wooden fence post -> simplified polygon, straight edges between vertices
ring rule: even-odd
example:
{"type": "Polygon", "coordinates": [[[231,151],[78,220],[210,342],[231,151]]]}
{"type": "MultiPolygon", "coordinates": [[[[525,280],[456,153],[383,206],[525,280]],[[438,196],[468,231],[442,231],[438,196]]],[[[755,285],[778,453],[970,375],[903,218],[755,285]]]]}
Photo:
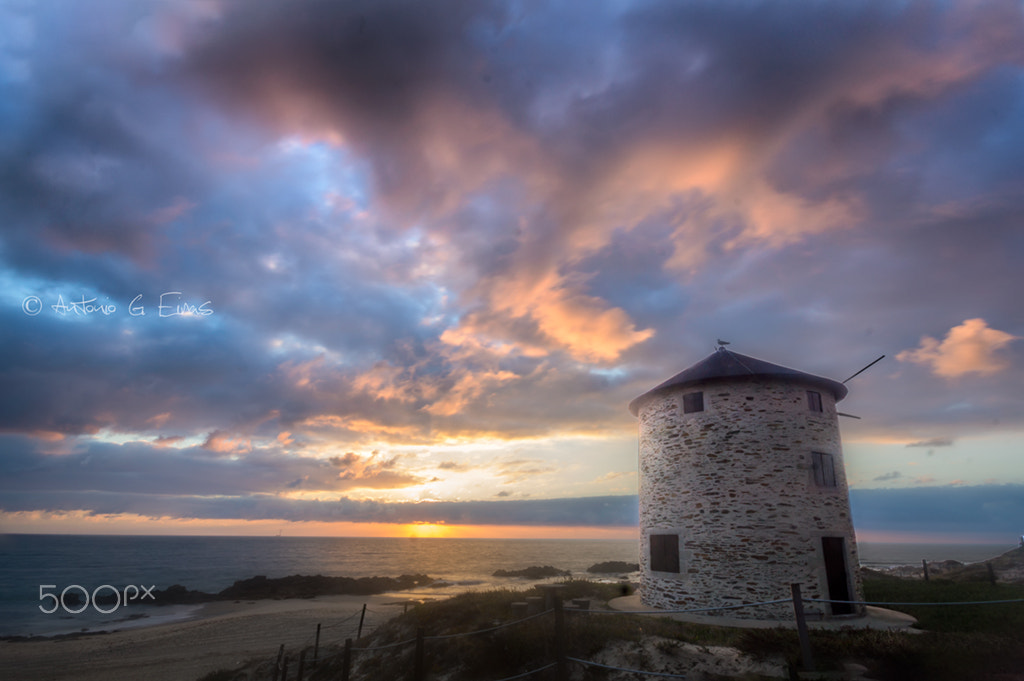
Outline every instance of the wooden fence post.
{"type": "Polygon", "coordinates": [[[305,662],[306,651],[302,650],[299,657],[296,681],[303,681],[303,677],[305,662]]]}
{"type": "Polygon", "coordinates": [[[274,668],[273,681],[279,681],[279,675],[281,667],[282,659],[284,652],[284,644],[282,643],[279,648],[279,650],[274,668]]]}
{"type": "Polygon", "coordinates": [[[561,594],[553,593],[553,604],[555,619],[555,631],[554,640],[556,660],[556,671],[555,675],[556,681],[568,681],[566,653],[565,628],[565,616],[561,594]]]}
{"type": "Polygon", "coordinates": [[[313,655],[312,665],[315,667],[317,663],[318,657],[318,652],[321,630],[321,623],[318,623],[316,633],[313,655]]]}
{"type": "Polygon", "coordinates": [[[923,571],[923,578],[925,582],[929,581],[929,573],[927,561],[926,559],[922,559],[923,571]]]}
{"type": "Polygon", "coordinates": [[[416,633],[413,676],[413,681],[424,681],[425,677],[424,652],[424,627],[418,627],[416,633]]]}
{"type": "Polygon", "coordinates": [[[801,650],[802,665],[805,671],[814,671],[815,667],[813,657],[807,626],[804,614],[801,592],[801,588],[799,584],[793,583],[791,587],[794,610],[801,650]]]}
{"type": "Polygon", "coordinates": [[[285,655],[283,662],[281,673],[281,681],[287,681],[287,677],[289,661],[289,657],[285,655]]]}
{"type": "Polygon", "coordinates": [[[363,627],[366,611],[366,604],[364,603],[362,610],[358,627],[357,637],[356,638],[357,640],[361,638],[361,634],[363,627]]]}
{"type": "Polygon", "coordinates": [[[349,681],[351,663],[352,639],[350,638],[345,640],[342,664],[342,668],[341,681],[349,681]]]}
{"type": "Polygon", "coordinates": [[[991,583],[994,587],[996,584],[996,576],[993,567],[991,563],[986,563],[987,568],[988,572],[988,576],[991,583]]]}

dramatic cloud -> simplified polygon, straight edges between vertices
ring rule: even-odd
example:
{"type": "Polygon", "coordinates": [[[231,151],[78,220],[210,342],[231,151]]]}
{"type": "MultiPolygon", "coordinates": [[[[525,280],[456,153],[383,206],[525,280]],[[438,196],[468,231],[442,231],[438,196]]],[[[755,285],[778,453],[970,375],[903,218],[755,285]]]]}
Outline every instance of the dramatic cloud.
{"type": "Polygon", "coordinates": [[[791,5],[769,2],[526,3],[386,0],[364,3],[219,0],[62,3],[45,0],[0,7],[0,424],[4,508],[67,508],[85,512],[130,513],[184,517],[229,513],[213,496],[300,518],[296,509],[387,508],[444,508],[422,504],[608,497],[635,493],[636,422],[625,407],[631,399],[710,353],[720,337],[740,352],[840,379],[884,353],[890,358],[851,381],[842,428],[853,478],[878,482],[916,479],[1024,482],[1010,458],[1024,428],[1024,356],[1020,296],[1024,195],[1024,18],[1017,0],[791,5]],[[953,444],[949,456],[913,462],[914,448],[953,444]],[[907,459],[885,461],[881,452],[893,442],[907,459]]]}
{"type": "MultiPolygon", "coordinates": [[[[471,524],[498,526],[523,525],[537,526],[618,527],[635,526],[638,521],[637,498],[633,496],[530,500],[409,502],[384,503],[343,498],[329,501],[291,499],[273,495],[253,495],[226,497],[200,496],[171,497],[131,493],[115,494],[98,491],[81,491],[47,499],[47,509],[58,513],[88,509],[88,515],[131,514],[154,518],[235,520],[244,521],[275,519],[291,522],[350,522],[404,524],[417,523],[471,524]]],[[[37,502],[27,494],[16,491],[5,495],[5,511],[16,513],[35,509],[37,502]]]]}
{"type": "MultiPolygon", "coordinates": [[[[115,494],[83,491],[52,498],[49,508],[57,513],[85,509],[96,515],[129,512],[151,517],[307,521],[348,521],[404,524],[418,522],[454,524],[600,526],[634,526],[637,521],[637,497],[622,496],[564,499],[397,503],[347,500],[327,501],[296,500],[269,495],[250,495],[226,498],[197,496],[174,498],[142,494],[115,494]]],[[[852,490],[850,499],[856,528],[866,534],[881,532],[906,533],[935,538],[975,535],[978,539],[1010,541],[1020,533],[1015,521],[1024,509],[1024,485],[986,485],[976,486],[902,488],[885,490],[852,490]]],[[[34,510],[32,494],[19,491],[5,494],[5,511],[34,510]]]]}
{"type": "Polygon", "coordinates": [[[333,461],[310,457],[289,456],[278,450],[243,452],[231,449],[232,456],[210,456],[207,447],[183,449],[153,448],[144,443],[109,444],[93,443],[59,454],[34,448],[33,441],[22,438],[9,437],[1,439],[2,455],[0,467],[4,474],[0,488],[6,493],[29,487],[40,492],[68,493],[81,489],[105,492],[185,496],[192,495],[215,495],[234,496],[278,492],[287,489],[304,489],[324,493],[357,489],[400,488],[422,482],[412,474],[394,469],[393,462],[357,457],[355,465],[340,472],[333,461]]]}
{"type": "Polygon", "coordinates": [[[961,325],[953,327],[941,342],[929,336],[922,337],[920,347],[913,350],[905,350],[897,355],[897,359],[931,366],[932,370],[936,375],[952,378],[972,373],[990,375],[1006,369],[1009,365],[1009,361],[995,353],[1019,337],[988,327],[984,319],[977,318],[965,320],[961,325]]]}

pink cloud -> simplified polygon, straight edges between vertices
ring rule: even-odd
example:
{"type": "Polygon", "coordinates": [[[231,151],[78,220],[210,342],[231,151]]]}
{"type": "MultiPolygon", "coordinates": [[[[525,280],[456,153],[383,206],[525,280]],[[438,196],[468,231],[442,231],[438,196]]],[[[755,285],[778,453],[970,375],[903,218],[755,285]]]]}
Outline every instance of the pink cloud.
{"type": "Polygon", "coordinates": [[[251,441],[243,438],[233,438],[221,430],[217,430],[210,433],[202,446],[205,449],[220,454],[236,454],[253,452],[251,441]]]}
{"type": "Polygon", "coordinates": [[[901,361],[907,361],[929,366],[934,374],[948,378],[953,378],[972,373],[984,375],[992,375],[1007,368],[1010,362],[996,353],[1018,337],[989,327],[983,318],[966,319],[961,325],[953,327],[942,341],[924,335],[918,348],[901,352],[895,357],[901,361]]]}

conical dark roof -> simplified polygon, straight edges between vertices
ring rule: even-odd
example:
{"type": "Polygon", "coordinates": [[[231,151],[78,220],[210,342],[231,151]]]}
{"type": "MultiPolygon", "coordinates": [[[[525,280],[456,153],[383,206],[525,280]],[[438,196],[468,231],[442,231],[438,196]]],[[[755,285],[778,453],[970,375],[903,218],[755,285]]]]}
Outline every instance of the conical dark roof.
{"type": "Polygon", "coordinates": [[[736,378],[769,378],[810,384],[834,395],[837,402],[843,399],[848,393],[846,386],[839,382],[761,360],[728,350],[721,346],[717,351],[635,399],[629,405],[629,409],[634,415],[638,414],[640,404],[648,397],[699,383],[725,381],[736,378]]]}

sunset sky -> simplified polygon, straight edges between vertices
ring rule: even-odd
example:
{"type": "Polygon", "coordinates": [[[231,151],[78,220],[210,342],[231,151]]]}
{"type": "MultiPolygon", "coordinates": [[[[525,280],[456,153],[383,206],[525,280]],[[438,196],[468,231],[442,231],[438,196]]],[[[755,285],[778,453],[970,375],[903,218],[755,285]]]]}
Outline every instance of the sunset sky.
{"type": "Polygon", "coordinates": [[[720,337],[740,352],[841,381],[883,353],[886,358],[850,382],[841,425],[855,522],[861,540],[1014,542],[1024,528],[1024,19],[1019,0],[983,2],[374,2],[178,0],[28,0],[3,3],[0,15],[0,532],[36,532],[577,537],[636,537],[637,425],[628,401],[709,354],[720,337]]]}

